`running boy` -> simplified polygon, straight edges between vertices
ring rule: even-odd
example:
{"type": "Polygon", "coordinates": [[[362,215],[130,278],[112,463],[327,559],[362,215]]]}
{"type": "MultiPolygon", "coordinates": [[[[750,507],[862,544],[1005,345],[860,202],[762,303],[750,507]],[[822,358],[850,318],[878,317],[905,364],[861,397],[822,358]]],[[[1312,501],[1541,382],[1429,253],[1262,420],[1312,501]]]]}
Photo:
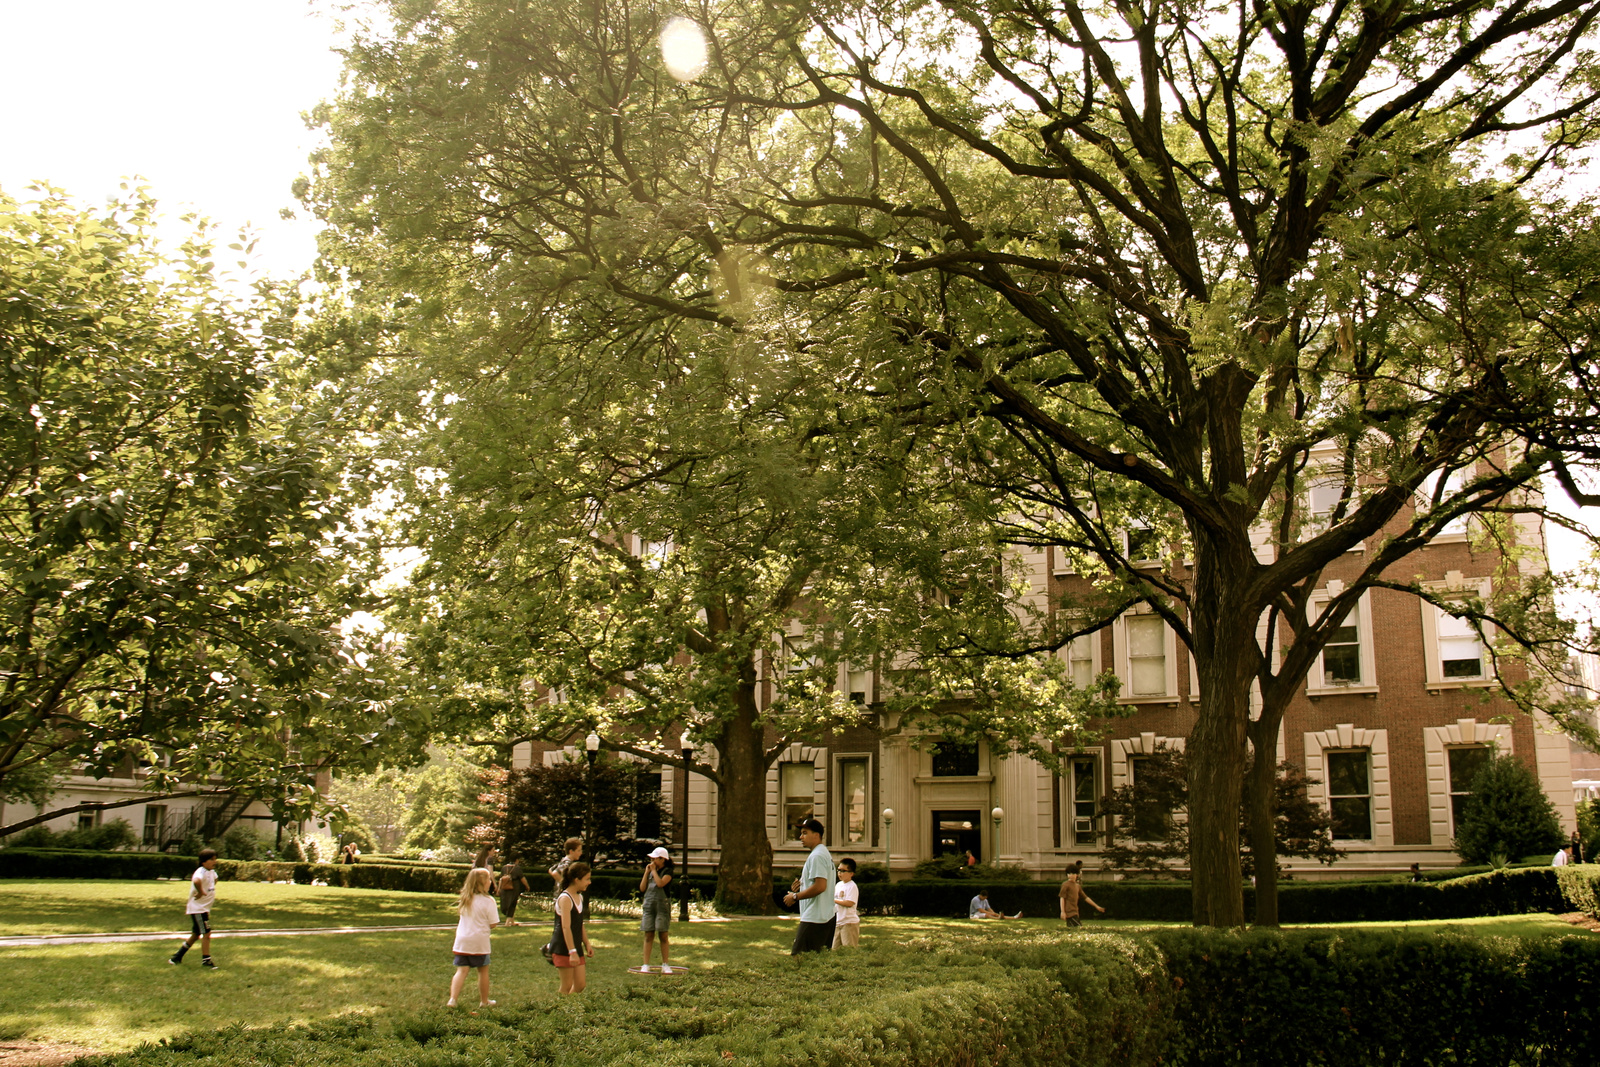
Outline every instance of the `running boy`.
{"type": "Polygon", "coordinates": [[[859,947],[860,919],[858,909],[860,889],[853,883],[858,865],[853,858],[845,857],[840,860],[836,872],[838,880],[835,890],[836,923],[832,948],[859,947]]]}
{"type": "Polygon", "coordinates": [[[174,965],[181,964],[184,956],[197,940],[201,941],[202,953],[201,967],[217,969],[209,950],[211,936],[210,911],[215,899],[217,852],[207,847],[198,854],[198,866],[191,878],[191,888],[185,908],[193,929],[190,935],[168,962],[174,965]]]}

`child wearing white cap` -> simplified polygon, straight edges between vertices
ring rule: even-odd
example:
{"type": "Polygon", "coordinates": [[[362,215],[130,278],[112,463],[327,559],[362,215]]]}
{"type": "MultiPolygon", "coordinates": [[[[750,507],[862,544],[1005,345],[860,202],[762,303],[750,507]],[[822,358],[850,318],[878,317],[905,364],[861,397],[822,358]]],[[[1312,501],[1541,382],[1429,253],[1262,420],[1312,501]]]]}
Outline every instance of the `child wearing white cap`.
{"type": "Polygon", "coordinates": [[[668,928],[671,920],[671,903],[665,888],[673,881],[671,858],[665,847],[657,847],[650,854],[640,882],[640,891],[643,895],[643,908],[640,928],[643,934],[643,962],[641,970],[648,973],[651,969],[652,945],[655,938],[659,934],[661,950],[661,972],[670,975],[668,928]]]}

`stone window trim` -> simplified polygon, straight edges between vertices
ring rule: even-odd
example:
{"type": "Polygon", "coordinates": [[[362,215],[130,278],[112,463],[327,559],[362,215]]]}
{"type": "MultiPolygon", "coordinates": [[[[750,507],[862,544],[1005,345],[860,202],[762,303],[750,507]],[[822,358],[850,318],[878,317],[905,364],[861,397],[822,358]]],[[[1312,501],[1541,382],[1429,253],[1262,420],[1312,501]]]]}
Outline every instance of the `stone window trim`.
{"type": "MultiPolygon", "coordinates": [[[[1440,609],[1426,599],[1419,599],[1422,626],[1425,675],[1425,688],[1435,692],[1448,689],[1485,688],[1496,684],[1490,664],[1490,651],[1487,642],[1492,639],[1493,628],[1488,626],[1482,642],[1483,676],[1478,678],[1445,678],[1440,649],[1439,626],[1440,609]]],[[[1474,595],[1486,600],[1490,595],[1493,583],[1490,578],[1464,578],[1460,572],[1451,571],[1443,581],[1420,582],[1421,589],[1436,594],[1457,592],[1463,596],[1474,595]]]]}
{"type": "Polygon", "coordinates": [[[1122,704],[1150,704],[1154,703],[1174,705],[1180,701],[1177,680],[1177,642],[1175,630],[1160,617],[1146,607],[1145,610],[1131,610],[1118,617],[1113,624],[1113,658],[1115,674],[1123,682],[1118,699],[1122,704]],[[1133,694],[1132,690],[1132,672],[1127,631],[1129,617],[1156,618],[1161,620],[1164,660],[1164,691],[1160,693],[1133,694]]]}
{"type": "Polygon", "coordinates": [[[1328,791],[1325,752],[1332,750],[1367,749],[1370,755],[1369,767],[1372,811],[1372,845],[1379,847],[1394,847],[1392,794],[1390,780],[1389,738],[1387,729],[1362,729],[1350,724],[1340,724],[1329,730],[1304,733],[1305,768],[1307,775],[1317,783],[1307,787],[1308,797],[1313,803],[1325,808],[1331,807],[1328,791]]]}
{"type": "Polygon", "coordinates": [[[1446,753],[1448,748],[1458,746],[1493,745],[1502,753],[1511,753],[1513,749],[1512,727],[1508,724],[1492,724],[1480,722],[1474,718],[1461,718],[1451,725],[1424,728],[1424,748],[1426,764],[1431,842],[1437,846],[1450,847],[1453,838],[1449,773],[1446,753]]]}
{"type": "Polygon", "coordinates": [[[855,848],[860,849],[875,847],[879,844],[878,840],[877,817],[874,813],[874,786],[876,782],[877,762],[873,753],[869,751],[854,752],[829,752],[832,787],[837,790],[840,804],[836,813],[836,824],[831,831],[829,839],[843,849],[855,848]],[[866,837],[865,842],[846,844],[848,809],[843,793],[844,779],[841,765],[853,762],[864,763],[866,770],[865,829],[866,837]]]}
{"type": "Polygon", "coordinates": [[[798,844],[785,839],[783,823],[785,799],[781,781],[782,765],[811,763],[813,771],[813,816],[828,826],[830,806],[828,802],[827,789],[828,754],[824,747],[806,746],[796,742],[783,751],[769,767],[766,776],[766,788],[767,826],[769,839],[774,849],[799,848],[798,844]]]}
{"type": "MultiPolygon", "coordinates": [[[[1319,654],[1306,677],[1306,694],[1312,697],[1359,694],[1372,695],[1380,692],[1376,676],[1376,660],[1369,591],[1362,594],[1350,611],[1355,616],[1361,669],[1359,681],[1347,685],[1328,681],[1324,668],[1323,654],[1319,654]]],[[[1313,593],[1307,604],[1307,623],[1315,622],[1329,601],[1343,593],[1343,584],[1335,580],[1328,583],[1326,587],[1313,593]]]]}
{"type": "Polygon", "coordinates": [[[1153,732],[1144,732],[1132,738],[1111,739],[1108,746],[1109,754],[1109,767],[1102,770],[1102,774],[1109,773],[1108,791],[1132,785],[1132,762],[1136,757],[1153,755],[1158,746],[1179,752],[1186,751],[1186,738],[1161,736],[1153,732]]]}

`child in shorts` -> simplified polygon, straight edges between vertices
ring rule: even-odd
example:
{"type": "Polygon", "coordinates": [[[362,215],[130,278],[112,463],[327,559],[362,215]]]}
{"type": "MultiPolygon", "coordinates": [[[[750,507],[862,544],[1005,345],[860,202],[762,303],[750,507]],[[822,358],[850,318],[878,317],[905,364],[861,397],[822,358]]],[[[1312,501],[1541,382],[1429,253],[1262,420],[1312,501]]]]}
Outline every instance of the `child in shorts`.
{"type": "Polygon", "coordinates": [[[191,877],[191,886],[186,908],[187,915],[191,923],[192,933],[168,961],[172,965],[181,965],[184,956],[198,939],[202,944],[202,968],[217,969],[209,951],[211,928],[209,922],[211,908],[215,899],[217,852],[207,847],[198,853],[199,865],[191,877]]]}
{"type": "Polygon", "coordinates": [[[469,970],[477,969],[481,1008],[497,1003],[489,998],[490,930],[501,921],[492,891],[493,880],[491,871],[485,868],[473,868],[469,873],[462,887],[458,904],[458,926],[452,952],[456,971],[451,981],[448,1007],[455,1007],[469,970]]]}
{"type": "Polygon", "coordinates": [[[837,879],[835,894],[836,923],[832,948],[859,947],[860,918],[858,909],[860,889],[854,882],[858,863],[853,858],[845,857],[840,860],[836,869],[837,879]]]}
{"type": "Polygon", "coordinates": [[[574,862],[564,870],[562,889],[556,900],[553,937],[550,943],[551,961],[558,970],[560,984],[559,991],[563,994],[582,992],[586,985],[586,961],[594,955],[584,927],[586,905],[584,894],[592,880],[588,863],[574,862]]]}

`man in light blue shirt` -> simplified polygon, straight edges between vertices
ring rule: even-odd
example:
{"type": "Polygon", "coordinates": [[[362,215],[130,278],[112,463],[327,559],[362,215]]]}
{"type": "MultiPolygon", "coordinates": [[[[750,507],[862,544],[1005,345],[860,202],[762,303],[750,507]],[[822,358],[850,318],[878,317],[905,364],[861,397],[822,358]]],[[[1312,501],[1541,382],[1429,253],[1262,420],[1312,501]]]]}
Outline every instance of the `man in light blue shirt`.
{"type": "Polygon", "coordinates": [[[836,919],[834,897],[836,874],[835,865],[830,853],[822,843],[823,827],[819,820],[808,818],[800,824],[800,841],[811,850],[799,877],[784,898],[786,904],[799,903],[801,919],[790,955],[830,949],[834,938],[836,919]]]}

